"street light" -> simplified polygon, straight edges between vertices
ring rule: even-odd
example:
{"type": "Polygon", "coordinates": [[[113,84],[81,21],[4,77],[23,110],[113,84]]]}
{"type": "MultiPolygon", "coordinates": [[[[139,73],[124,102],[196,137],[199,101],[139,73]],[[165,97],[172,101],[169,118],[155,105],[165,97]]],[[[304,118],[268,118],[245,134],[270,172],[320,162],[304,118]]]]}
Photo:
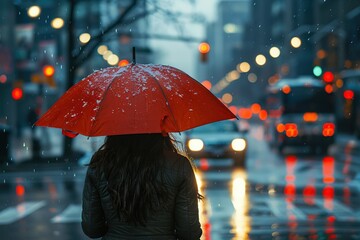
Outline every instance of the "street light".
{"type": "Polygon", "coordinates": [[[82,33],[79,37],[80,42],[84,44],[88,43],[90,41],[91,37],[92,36],[88,33],[82,33]]]}
{"type": "Polygon", "coordinates": [[[27,12],[29,17],[34,18],[38,17],[39,16],[41,12],[41,8],[39,6],[33,5],[35,6],[31,6],[28,10],[28,12],[27,12]]]}
{"type": "Polygon", "coordinates": [[[117,65],[119,61],[119,57],[117,55],[113,54],[112,54],[108,57],[107,61],[109,65],[117,65]]]}
{"type": "Polygon", "coordinates": [[[63,27],[64,25],[64,20],[61,18],[56,18],[51,21],[51,26],[55,29],[59,29],[63,27]]]}
{"type": "Polygon", "coordinates": [[[237,69],[240,73],[241,72],[245,73],[250,71],[250,67],[251,68],[249,63],[247,62],[243,62],[237,65],[237,69]]]}
{"type": "Polygon", "coordinates": [[[97,52],[101,55],[103,55],[108,49],[109,48],[105,45],[102,45],[98,47],[97,52]]]}
{"type": "Polygon", "coordinates": [[[256,56],[255,60],[256,62],[259,66],[263,66],[266,62],[266,57],[264,55],[260,54],[256,56]]]}
{"type": "Polygon", "coordinates": [[[297,48],[299,48],[300,47],[302,43],[300,38],[298,37],[293,37],[290,42],[292,47],[297,48]]]}
{"type": "Polygon", "coordinates": [[[270,47],[269,54],[272,56],[270,57],[276,58],[280,56],[280,49],[277,47],[272,47],[271,49],[270,47]]]}

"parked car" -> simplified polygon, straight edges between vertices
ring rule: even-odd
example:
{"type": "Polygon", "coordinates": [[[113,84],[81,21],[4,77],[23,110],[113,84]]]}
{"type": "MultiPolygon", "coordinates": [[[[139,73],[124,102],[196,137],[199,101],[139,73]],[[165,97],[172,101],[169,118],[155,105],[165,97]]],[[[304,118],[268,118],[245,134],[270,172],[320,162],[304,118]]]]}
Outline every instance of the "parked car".
{"type": "Polygon", "coordinates": [[[185,147],[188,155],[192,158],[213,158],[217,159],[222,158],[233,158],[235,166],[245,167],[245,161],[247,149],[247,141],[246,136],[247,130],[240,131],[237,121],[225,120],[227,121],[221,121],[209,124],[192,129],[186,132],[185,147]]]}

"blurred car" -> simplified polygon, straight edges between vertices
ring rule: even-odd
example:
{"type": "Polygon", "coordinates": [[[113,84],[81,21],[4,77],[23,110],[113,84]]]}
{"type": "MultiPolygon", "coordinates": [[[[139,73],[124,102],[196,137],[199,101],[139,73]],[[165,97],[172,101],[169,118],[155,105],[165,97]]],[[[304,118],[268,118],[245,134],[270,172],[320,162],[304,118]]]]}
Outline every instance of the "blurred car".
{"type": "Polygon", "coordinates": [[[185,133],[185,148],[188,155],[192,158],[233,158],[235,166],[245,167],[245,162],[247,147],[246,130],[240,131],[236,121],[227,120],[213,123],[201,126],[190,130],[185,133]]]}

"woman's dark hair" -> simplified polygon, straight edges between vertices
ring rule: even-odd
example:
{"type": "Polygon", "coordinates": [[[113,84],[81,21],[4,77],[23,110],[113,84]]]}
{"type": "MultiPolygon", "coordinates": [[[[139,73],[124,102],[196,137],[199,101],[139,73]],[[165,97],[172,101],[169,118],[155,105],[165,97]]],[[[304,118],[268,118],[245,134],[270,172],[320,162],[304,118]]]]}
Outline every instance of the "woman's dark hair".
{"type": "Polygon", "coordinates": [[[158,134],[144,134],[122,135],[108,136],[103,144],[92,158],[89,167],[97,169],[99,173],[104,173],[108,183],[108,188],[113,204],[118,213],[119,217],[124,216],[126,221],[131,223],[145,225],[148,214],[152,211],[161,208],[168,195],[166,189],[162,183],[162,168],[165,160],[164,151],[171,151],[176,152],[172,138],[158,134]]]}

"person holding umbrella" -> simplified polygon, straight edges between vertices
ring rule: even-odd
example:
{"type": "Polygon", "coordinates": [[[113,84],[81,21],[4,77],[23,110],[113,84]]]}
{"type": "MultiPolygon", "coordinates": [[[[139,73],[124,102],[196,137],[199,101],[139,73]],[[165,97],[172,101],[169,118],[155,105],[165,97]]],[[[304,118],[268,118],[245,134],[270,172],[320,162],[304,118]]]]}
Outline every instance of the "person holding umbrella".
{"type": "Polygon", "coordinates": [[[202,236],[198,210],[198,200],[202,198],[199,193],[192,165],[188,158],[179,153],[175,146],[175,141],[171,136],[171,132],[181,132],[201,125],[237,117],[208,90],[194,79],[180,70],[169,66],[148,64],[136,64],[134,60],[130,65],[123,67],[109,67],[93,73],[72,87],[36,122],[37,126],[62,128],[65,135],[73,137],[80,133],[86,136],[106,136],[104,144],[93,155],[86,174],[83,195],[82,228],[85,234],[91,238],[116,239],[198,239],[202,236]]]}
{"type": "Polygon", "coordinates": [[[197,185],[192,166],[187,158],[177,153],[170,136],[159,133],[147,134],[116,135],[107,137],[104,144],[94,155],[90,163],[85,182],[82,221],[82,227],[85,234],[92,238],[104,237],[104,239],[200,239],[202,232],[199,221],[198,210],[198,199],[202,199],[198,192],[197,185]]]}

